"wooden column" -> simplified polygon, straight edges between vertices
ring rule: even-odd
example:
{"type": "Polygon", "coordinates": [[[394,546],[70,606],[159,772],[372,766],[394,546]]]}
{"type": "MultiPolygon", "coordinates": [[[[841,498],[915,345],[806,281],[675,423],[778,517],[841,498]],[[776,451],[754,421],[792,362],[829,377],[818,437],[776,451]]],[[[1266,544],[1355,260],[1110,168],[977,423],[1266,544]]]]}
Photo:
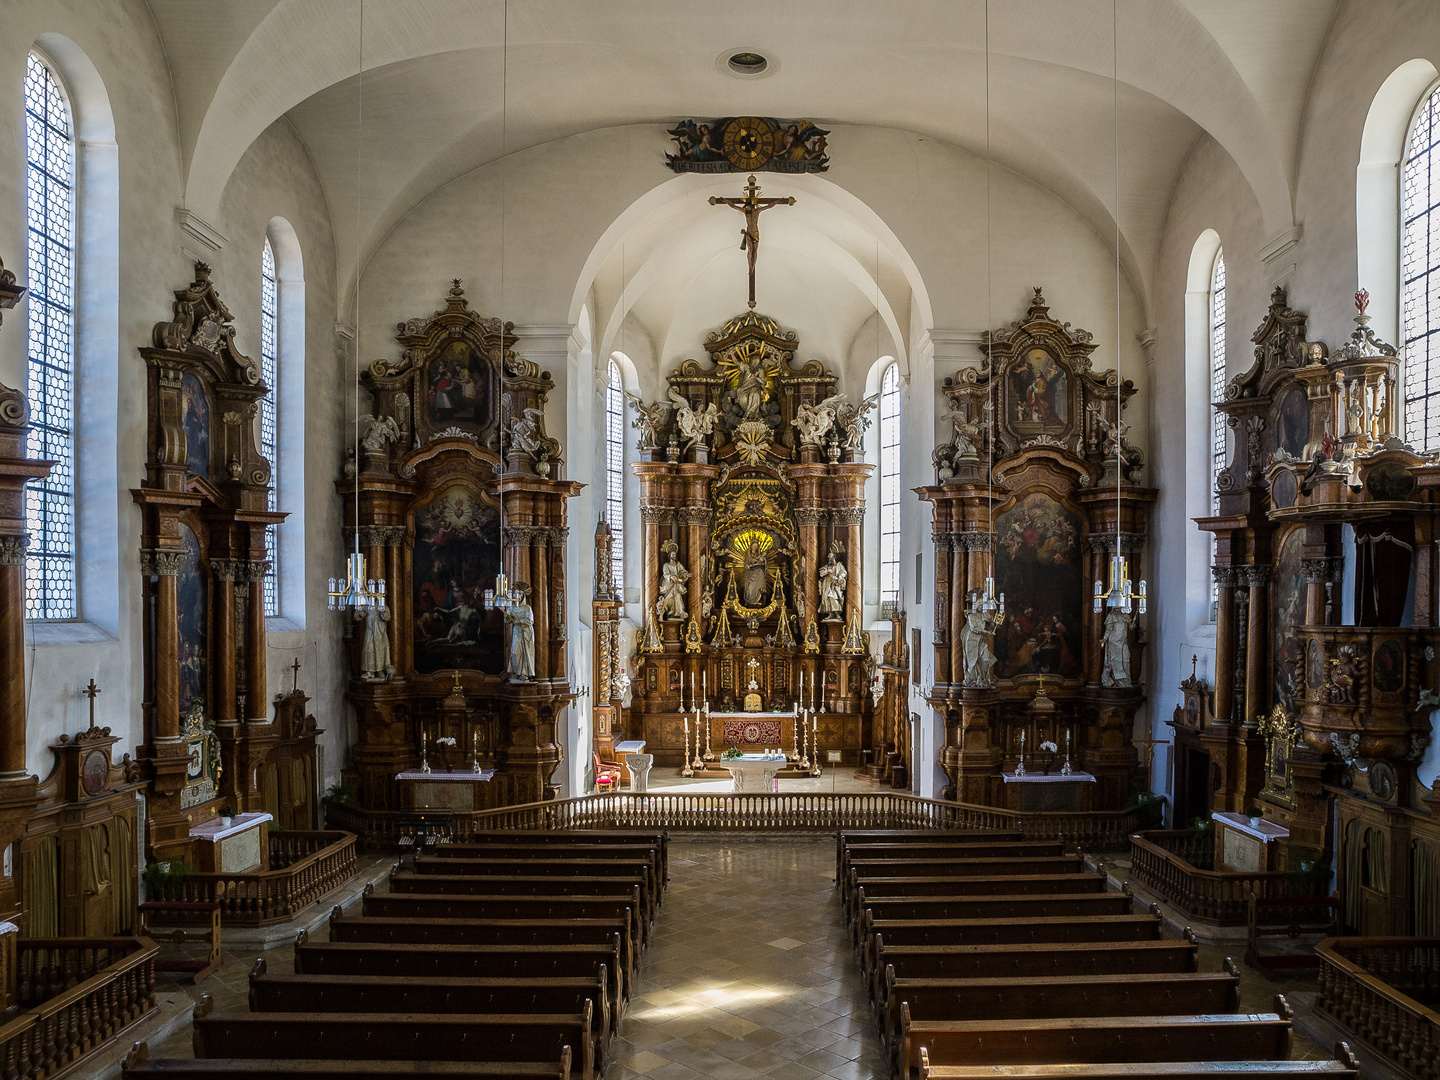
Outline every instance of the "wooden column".
{"type": "Polygon", "coordinates": [[[1268,657],[1270,636],[1268,622],[1268,591],[1269,565],[1253,565],[1240,568],[1241,584],[1249,589],[1246,671],[1245,711],[1242,723],[1247,727],[1254,727],[1268,706],[1269,695],[1268,674],[1268,657]]]}
{"type": "Polygon", "coordinates": [[[968,568],[969,546],[973,541],[974,533],[956,533],[951,535],[951,573],[950,577],[951,599],[949,610],[949,640],[950,668],[953,681],[963,682],[964,666],[962,635],[965,619],[965,599],[968,588],[968,568]]]}
{"type": "Polygon", "coordinates": [[[863,520],[863,507],[852,506],[835,511],[836,520],[844,525],[847,570],[848,578],[845,623],[846,631],[852,625],[861,623],[863,619],[863,557],[861,524],[863,520]]]}
{"type": "Polygon", "coordinates": [[[535,671],[537,680],[551,678],[550,648],[552,599],[549,578],[549,528],[542,526],[531,526],[526,529],[527,549],[524,553],[529,563],[528,582],[532,587],[530,601],[534,617],[535,671]]]}
{"type": "MultiPolygon", "coordinates": [[[[680,509],[679,513],[685,536],[686,565],[689,572],[687,609],[689,617],[695,620],[703,638],[706,629],[701,618],[703,587],[703,560],[706,544],[706,537],[712,513],[706,506],[688,506],[680,509]]],[[[682,628],[682,641],[685,632],[682,628]]]]}
{"type": "Polygon", "coordinates": [[[238,560],[214,559],[210,565],[216,581],[214,592],[214,706],[216,723],[233,723],[237,721],[236,698],[235,582],[237,573],[244,574],[244,563],[238,560]]]}
{"type": "Polygon", "coordinates": [[[805,558],[803,584],[803,594],[805,613],[800,635],[802,642],[811,622],[819,626],[818,601],[818,573],[821,566],[825,563],[828,553],[824,548],[822,526],[824,510],[811,506],[796,509],[796,518],[800,533],[800,542],[805,558]]]}
{"type": "Polygon", "coordinates": [[[1305,601],[1303,625],[1321,625],[1325,622],[1326,600],[1326,586],[1329,570],[1329,558],[1303,559],[1302,570],[1306,583],[1305,601]]]}
{"type": "Polygon", "coordinates": [[[266,682],[266,639],[264,586],[263,581],[270,564],[264,560],[251,560],[245,565],[248,588],[246,615],[246,680],[247,686],[246,709],[246,722],[261,724],[267,722],[268,696],[266,682]]]}
{"type": "Polygon", "coordinates": [[[24,533],[0,535],[0,669],[8,674],[0,683],[0,780],[18,779],[26,776],[26,702],[24,670],[24,560],[28,538],[24,533]]]}
{"type": "Polygon", "coordinates": [[[551,526],[548,530],[548,546],[544,553],[549,562],[550,571],[549,576],[551,595],[549,605],[551,612],[550,637],[550,678],[555,679],[568,679],[566,643],[567,633],[565,606],[566,584],[566,554],[569,526],[551,526]]]}
{"type": "Polygon", "coordinates": [[[178,622],[178,576],[185,562],[184,551],[148,550],[141,553],[141,573],[156,578],[154,588],[155,603],[154,620],[155,649],[154,653],[155,717],[155,742],[178,742],[180,722],[178,622]]]}
{"type": "Polygon", "coordinates": [[[934,617],[933,627],[935,640],[935,666],[934,681],[937,686],[952,682],[948,632],[948,608],[956,601],[950,586],[950,550],[953,537],[949,533],[935,532],[932,536],[935,550],[934,617]]]}
{"type": "Polygon", "coordinates": [[[1234,707],[1234,689],[1235,609],[1233,594],[1236,581],[1236,568],[1229,566],[1214,566],[1211,571],[1217,584],[1217,595],[1214,714],[1217,724],[1231,724],[1234,707]]]}
{"type": "Polygon", "coordinates": [[[641,514],[643,529],[643,543],[642,558],[645,568],[643,607],[641,623],[642,629],[655,618],[654,611],[658,598],[661,552],[660,524],[669,522],[671,512],[666,508],[641,504],[641,514]]]}

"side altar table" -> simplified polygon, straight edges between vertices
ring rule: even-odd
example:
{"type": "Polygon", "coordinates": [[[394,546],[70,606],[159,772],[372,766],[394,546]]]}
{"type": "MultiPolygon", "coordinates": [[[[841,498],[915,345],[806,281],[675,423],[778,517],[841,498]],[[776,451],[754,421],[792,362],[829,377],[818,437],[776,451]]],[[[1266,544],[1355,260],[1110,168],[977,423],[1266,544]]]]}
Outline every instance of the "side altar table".
{"type": "Polygon", "coordinates": [[[251,812],[237,815],[227,827],[217,818],[192,827],[188,835],[198,842],[195,846],[198,870],[208,873],[238,873],[258,869],[269,870],[268,847],[268,824],[273,818],[269,813],[251,812]]]}
{"type": "Polygon", "coordinates": [[[757,754],[746,754],[739,758],[723,759],[716,764],[732,773],[732,793],[775,793],[779,791],[777,774],[789,765],[783,754],[772,756],[757,754]]]}
{"type": "Polygon", "coordinates": [[[416,769],[401,772],[395,776],[400,788],[402,808],[409,810],[436,810],[469,811],[484,808],[485,800],[479,785],[491,782],[495,774],[495,769],[440,771],[426,772],[416,769]]]}
{"type": "Polygon", "coordinates": [[[1001,775],[1005,786],[1005,807],[1012,810],[1033,812],[1056,811],[1088,811],[1093,809],[1093,788],[1087,786],[1097,782],[1094,775],[1081,771],[1064,774],[1052,769],[1048,774],[1041,772],[1027,772],[1023,775],[1002,771],[1001,775]]]}

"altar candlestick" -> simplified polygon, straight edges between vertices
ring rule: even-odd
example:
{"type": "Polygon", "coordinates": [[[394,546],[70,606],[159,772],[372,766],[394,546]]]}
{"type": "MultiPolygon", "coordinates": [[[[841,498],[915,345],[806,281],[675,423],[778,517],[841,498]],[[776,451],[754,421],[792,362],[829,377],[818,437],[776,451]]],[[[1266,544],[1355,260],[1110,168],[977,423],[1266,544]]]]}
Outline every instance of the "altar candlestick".
{"type": "Polygon", "coordinates": [[[702,697],[708,705],[708,668],[706,671],[702,671],[702,697]]]}

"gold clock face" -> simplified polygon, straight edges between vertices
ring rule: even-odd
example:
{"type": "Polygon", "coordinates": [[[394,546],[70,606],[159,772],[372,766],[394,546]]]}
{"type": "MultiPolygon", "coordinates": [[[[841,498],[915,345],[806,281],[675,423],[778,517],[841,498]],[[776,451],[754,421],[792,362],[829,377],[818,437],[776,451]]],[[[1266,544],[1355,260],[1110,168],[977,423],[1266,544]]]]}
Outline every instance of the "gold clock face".
{"type": "Polygon", "coordinates": [[[743,171],[763,168],[774,155],[779,132],[772,122],[764,118],[748,117],[739,117],[732,120],[726,127],[723,139],[723,150],[728,161],[736,168],[743,171]]]}

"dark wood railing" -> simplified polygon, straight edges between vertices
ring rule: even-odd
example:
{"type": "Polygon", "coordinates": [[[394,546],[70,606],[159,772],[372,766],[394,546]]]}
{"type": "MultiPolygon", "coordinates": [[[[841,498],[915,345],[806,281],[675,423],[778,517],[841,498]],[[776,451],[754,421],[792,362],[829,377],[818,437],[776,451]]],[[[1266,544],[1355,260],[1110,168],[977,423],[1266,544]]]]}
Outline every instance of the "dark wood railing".
{"type": "Polygon", "coordinates": [[[1320,959],[1319,990],[1315,1008],[1397,1069],[1418,1080],[1440,1080],[1440,1014],[1435,1007],[1440,1001],[1440,939],[1389,937],[1328,938],[1315,949],[1320,959]]]}
{"type": "Polygon", "coordinates": [[[186,902],[220,902],[223,926],[258,927],[285,921],[352,879],[356,870],[357,844],[355,835],[342,830],[306,832],[279,832],[270,834],[269,869],[230,873],[194,873],[181,880],[166,898],[186,902]]]}
{"type": "Polygon", "coordinates": [[[1153,830],[1136,833],[1130,837],[1132,880],[1195,919],[1219,925],[1246,925],[1250,892],[1261,897],[1302,895],[1309,884],[1296,875],[1285,872],[1244,872],[1213,870],[1213,849],[1206,850],[1210,840],[1187,831],[1153,830]],[[1202,866],[1190,860],[1192,855],[1202,866]]]}
{"type": "Polygon", "coordinates": [[[23,1012],[0,1027],[0,1080],[25,1080],[50,1076],[74,1065],[104,1046],[154,1007],[154,959],[159,947],[147,938],[114,938],[110,939],[21,939],[18,944],[17,991],[23,1012]]]}
{"type": "MultiPolygon", "coordinates": [[[[1117,811],[1024,813],[1001,808],[923,798],[896,792],[739,794],[660,792],[634,795],[624,792],[526,804],[477,812],[425,813],[427,831],[462,842],[478,829],[555,830],[598,828],[661,828],[686,831],[833,831],[838,829],[885,828],[1019,830],[1029,839],[1061,836],[1088,851],[1123,850],[1131,832],[1150,823],[1155,810],[1139,807],[1117,811]]],[[[327,823],[356,833],[368,851],[392,848],[410,829],[416,815],[327,805],[327,823]]]]}

